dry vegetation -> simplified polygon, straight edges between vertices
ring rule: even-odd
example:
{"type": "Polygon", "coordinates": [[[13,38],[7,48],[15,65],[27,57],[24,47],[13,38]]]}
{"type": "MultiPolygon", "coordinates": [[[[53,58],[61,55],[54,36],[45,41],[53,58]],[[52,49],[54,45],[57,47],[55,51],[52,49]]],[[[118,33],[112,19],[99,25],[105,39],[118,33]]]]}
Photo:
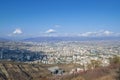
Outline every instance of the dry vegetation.
{"type": "MultiPolygon", "coordinates": [[[[33,64],[20,63],[16,62],[1,61],[0,64],[0,80],[120,80],[120,79],[118,79],[120,76],[118,76],[120,72],[120,64],[114,64],[113,66],[113,64],[107,67],[102,67],[96,68],[92,70],[92,69],[87,71],[73,74],[57,75],[52,76],[48,70],[46,69],[51,66],[51,65],[47,65],[33,64]]],[[[60,67],[65,69],[69,68],[67,69],[72,69],[72,68],[80,66],[81,65],[69,64],[67,65],[57,65],[60,67]]],[[[56,66],[54,65],[52,65],[52,66],[56,66]]]]}
{"type": "Polygon", "coordinates": [[[59,78],[53,79],[56,80],[120,80],[120,79],[116,79],[117,74],[116,73],[116,72],[120,66],[120,65],[115,65],[113,66],[105,67],[97,68],[93,70],[91,70],[81,73],[69,75],[63,76],[64,77],[57,79],[59,78]]]}
{"type": "Polygon", "coordinates": [[[0,62],[0,80],[44,80],[42,79],[47,80],[49,80],[50,72],[48,71],[47,70],[45,67],[38,65],[31,64],[33,65],[29,64],[17,63],[11,62],[0,62]]]}

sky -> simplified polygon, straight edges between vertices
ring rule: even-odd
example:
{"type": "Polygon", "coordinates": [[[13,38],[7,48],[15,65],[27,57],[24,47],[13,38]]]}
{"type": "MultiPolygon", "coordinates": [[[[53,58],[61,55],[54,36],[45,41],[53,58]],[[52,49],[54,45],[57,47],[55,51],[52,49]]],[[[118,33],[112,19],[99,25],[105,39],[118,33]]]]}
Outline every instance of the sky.
{"type": "Polygon", "coordinates": [[[17,39],[24,38],[32,37],[45,36],[86,36],[84,37],[91,36],[120,36],[120,0],[0,0],[0,37],[9,38],[19,38],[17,39]]]}

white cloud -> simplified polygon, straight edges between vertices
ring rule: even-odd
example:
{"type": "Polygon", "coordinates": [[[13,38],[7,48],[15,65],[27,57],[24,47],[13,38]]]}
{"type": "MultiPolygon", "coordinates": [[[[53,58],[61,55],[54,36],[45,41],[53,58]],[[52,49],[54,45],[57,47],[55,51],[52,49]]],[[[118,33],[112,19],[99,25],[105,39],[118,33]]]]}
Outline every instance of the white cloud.
{"type": "Polygon", "coordinates": [[[78,35],[81,36],[88,37],[91,36],[95,36],[93,37],[98,36],[113,36],[115,34],[113,32],[106,30],[102,30],[104,31],[91,32],[86,32],[78,35]]]}
{"type": "Polygon", "coordinates": [[[46,33],[53,33],[57,32],[53,29],[50,29],[45,32],[46,33]]]}
{"type": "Polygon", "coordinates": [[[21,29],[18,28],[14,30],[13,33],[14,34],[22,34],[23,33],[21,29]]]}
{"type": "Polygon", "coordinates": [[[84,37],[92,36],[98,34],[95,32],[88,32],[80,34],[80,36],[86,36],[84,37]]]}
{"type": "Polygon", "coordinates": [[[107,31],[103,31],[105,32],[102,34],[109,35],[113,34],[113,32],[109,31],[105,30],[107,31]]]}
{"type": "Polygon", "coordinates": [[[7,35],[11,37],[13,36],[16,36],[22,34],[23,32],[21,29],[17,28],[11,33],[7,35]]]}

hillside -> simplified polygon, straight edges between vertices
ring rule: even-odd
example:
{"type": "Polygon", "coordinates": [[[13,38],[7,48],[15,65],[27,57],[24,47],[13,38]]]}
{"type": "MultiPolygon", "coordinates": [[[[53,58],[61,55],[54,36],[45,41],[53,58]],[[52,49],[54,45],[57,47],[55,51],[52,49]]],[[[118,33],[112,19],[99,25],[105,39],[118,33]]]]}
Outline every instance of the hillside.
{"type": "Polygon", "coordinates": [[[120,64],[116,65],[115,63],[115,65],[111,65],[106,67],[100,67],[92,70],[88,70],[84,72],[81,72],[70,74],[67,75],[54,77],[54,80],[120,80],[120,64]]]}
{"type": "Polygon", "coordinates": [[[50,75],[49,71],[44,67],[39,65],[37,65],[31,64],[33,65],[29,64],[21,63],[11,62],[1,61],[0,64],[0,80],[49,80],[47,79],[50,75]]]}
{"type": "MultiPolygon", "coordinates": [[[[56,75],[50,75],[52,74],[48,71],[48,67],[52,66],[56,66],[54,65],[45,65],[35,64],[31,64],[16,62],[4,61],[0,61],[0,80],[117,80],[116,77],[118,77],[118,69],[120,73],[119,67],[120,69],[120,65],[115,65],[106,67],[102,67],[91,70],[90,70],[83,72],[72,74],[56,75]]],[[[64,67],[68,68],[71,68],[69,67],[73,65],[71,65],[64,65],[64,67]]],[[[61,65],[57,65],[62,68],[63,68],[63,66],[61,65]]]]}

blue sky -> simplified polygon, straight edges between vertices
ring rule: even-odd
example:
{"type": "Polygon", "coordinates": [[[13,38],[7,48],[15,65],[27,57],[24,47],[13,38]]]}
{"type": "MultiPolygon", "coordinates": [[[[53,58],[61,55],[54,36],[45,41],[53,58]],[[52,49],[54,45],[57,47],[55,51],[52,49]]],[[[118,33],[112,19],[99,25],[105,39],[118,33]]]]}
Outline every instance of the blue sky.
{"type": "Polygon", "coordinates": [[[120,35],[120,0],[0,0],[0,37],[23,38],[41,36],[106,36],[104,35],[109,36],[120,35]]]}

